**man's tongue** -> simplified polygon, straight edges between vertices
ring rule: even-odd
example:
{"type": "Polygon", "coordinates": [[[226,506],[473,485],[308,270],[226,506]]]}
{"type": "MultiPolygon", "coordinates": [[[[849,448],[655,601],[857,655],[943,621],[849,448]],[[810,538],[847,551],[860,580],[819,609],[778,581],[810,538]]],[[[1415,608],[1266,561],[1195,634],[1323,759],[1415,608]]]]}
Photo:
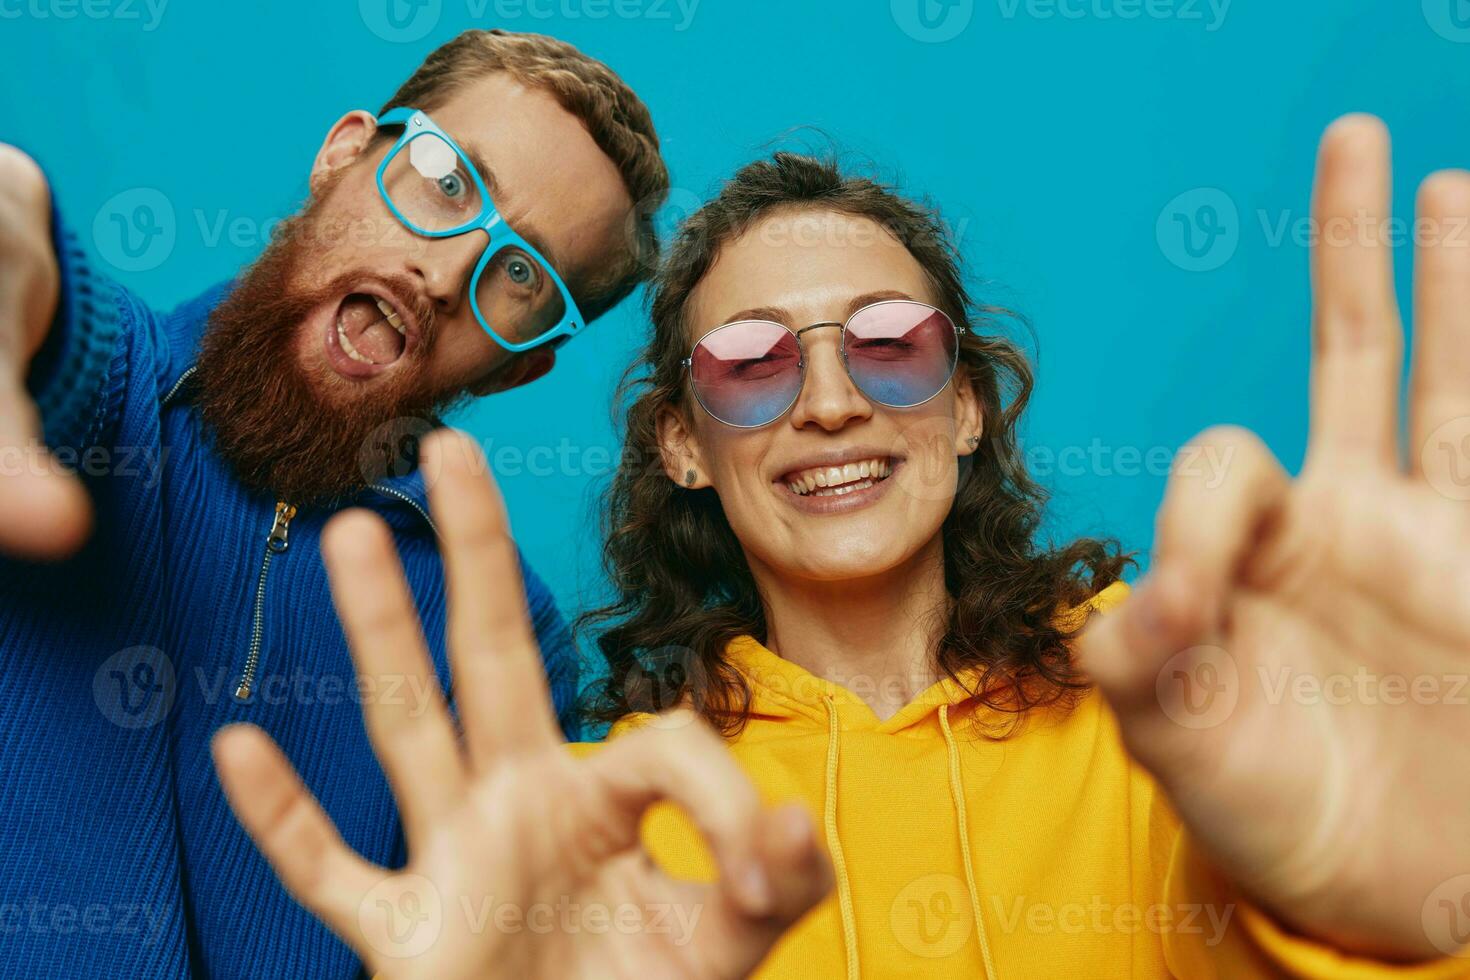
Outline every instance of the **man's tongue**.
{"type": "Polygon", "coordinates": [[[403,354],[406,339],[391,324],[374,299],[355,293],[344,300],[338,315],[339,340],[350,357],[380,365],[392,364],[403,354]]]}

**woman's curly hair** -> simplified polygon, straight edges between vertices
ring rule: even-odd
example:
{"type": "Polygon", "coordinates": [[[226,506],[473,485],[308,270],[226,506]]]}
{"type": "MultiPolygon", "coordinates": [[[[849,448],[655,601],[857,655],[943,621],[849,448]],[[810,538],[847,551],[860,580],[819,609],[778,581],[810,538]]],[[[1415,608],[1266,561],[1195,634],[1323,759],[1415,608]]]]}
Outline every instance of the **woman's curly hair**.
{"type": "Polygon", "coordinates": [[[725,244],[773,212],[822,210],[871,219],[904,243],[928,276],[941,307],[963,330],[955,384],[972,384],[985,418],[983,441],[962,468],[959,489],[941,531],[949,602],[947,625],[934,653],[936,667],[950,678],[969,668],[983,668],[972,697],[987,706],[1014,713],[1075,698],[1085,685],[1070,655],[1069,641],[1081,624],[1058,622],[1057,611],[1077,605],[1117,579],[1131,562],[1112,541],[1079,539],[1061,548],[1041,548],[1036,541],[1047,492],[1025,470],[1016,429],[1033,387],[1033,373],[1021,349],[994,331],[1009,311],[972,303],[963,282],[960,258],[936,211],[870,179],[845,174],[835,161],[782,151],[741,168],[714,199],[690,216],[678,232],[653,287],[653,337],[620,388],[620,403],[627,403],[625,453],[605,500],[605,558],[615,592],[610,602],[581,616],[578,626],[602,629],[596,641],[606,661],[607,675],[588,690],[588,720],[604,723],[685,702],[730,736],[743,726],[751,692],[724,656],[727,644],[744,633],[765,641],[763,602],[715,491],[680,489],[661,466],[658,419],[663,409],[692,404],[682,367],[692,336],[684,314],[689,299],[725,244]]]}

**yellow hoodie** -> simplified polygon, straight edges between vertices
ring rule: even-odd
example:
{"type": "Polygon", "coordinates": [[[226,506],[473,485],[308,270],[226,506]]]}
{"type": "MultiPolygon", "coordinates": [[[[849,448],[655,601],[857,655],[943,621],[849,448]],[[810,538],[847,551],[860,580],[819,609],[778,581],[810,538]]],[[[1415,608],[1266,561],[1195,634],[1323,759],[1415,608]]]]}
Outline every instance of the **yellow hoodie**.
{"type": "MultiPolygon", "coordinates": [[[[1247,903],[1203,860],[1150,777],[1126,755],[1115,720],[1099,696],[1089,695],[1071,712],[1050,711],[1032,717],[1017,735],[995,742],[972,732],[964,688],[946,679],[882,722],[864,701],[743,637],[726,651],[752,687],[752,715],[730,747],[767,802],[805,801],[826,841],[836,872],[835,892],[783,937],[755,975],[762,978],[1050,978],[1295,976],[1333,980],[1374,977],[1457,977],[1470,975],[1470,960],[1448,960],[1407,969],[1357,960],[1289,934],[1247,903]]],[[[711,880],[716,872],[710,853],[687,814],[671,805],[659,805],[644,818],[643,841],[652,858],[669,874],[689,880],[711,880]]],[[[1097,595],[1090,605],[1100,611],[1123,600],[1128,588],[1120,582],[1097,595]]],[[[613,737],[648,720],[636,714],[614,726],[613,737]]]]}

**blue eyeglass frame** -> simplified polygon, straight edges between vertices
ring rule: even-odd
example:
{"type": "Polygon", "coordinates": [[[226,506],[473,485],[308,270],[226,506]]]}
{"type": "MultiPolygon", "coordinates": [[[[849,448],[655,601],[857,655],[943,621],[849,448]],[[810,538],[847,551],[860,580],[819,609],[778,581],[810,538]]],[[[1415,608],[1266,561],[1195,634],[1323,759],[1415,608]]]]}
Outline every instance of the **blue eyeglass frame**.
{"type": "Polygon", "coordinates": [[[503,348],[515,354],[551,343],[560,345],[585,329],[586,323],[571,293],[552,264],[506,222],[498,211],[478,170],[458,144],[423,111],[409,107],[399,107],[388,111],[376,119],[378,127],[402,126],[404,130],[376,170],[376,183],[382,200],[397,220],[415,234],[430,238],[449,238],[475,231],[485,231],[488,241],[468,283],[471,309],[483,330],[503,348]],[[472,178],[483,203],[480,213],[462,224],[446,230],[435,231],[422,228],[407,218],[394,204],[384,184],[384,175],[389,164],[414,138],[431,134],[442,140],[453,150],[472,178]],[[476,299],[476,287],[491,257],[508,245],[515,246],[537,262],[549,274],[565,305],[565,314],[559,324],[532,340],[516,343],[499,335],[482,314],[476,299]]]}

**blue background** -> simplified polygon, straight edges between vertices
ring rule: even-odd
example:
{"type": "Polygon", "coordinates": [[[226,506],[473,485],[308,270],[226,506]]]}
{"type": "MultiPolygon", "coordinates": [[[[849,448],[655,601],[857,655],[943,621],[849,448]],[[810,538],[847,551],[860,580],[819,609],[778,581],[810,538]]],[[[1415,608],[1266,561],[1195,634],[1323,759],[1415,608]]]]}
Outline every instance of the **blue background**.
{"type": "MultiPolygon", "coordinates": [[[[400,30],[385,17],[387,0],[232,4],[172,0],[159,10],[128,0],[0,0],[0,135],[43,156],[64,210],[97,255],[128,265],[109,235],[111,211],[147,198],[172,211],[172,246],[117,276],[152,303],[168,306],[233,273],[259,251],[263,225],[296,209],[322,133],[347,108],[377,108],[433,45],[472,25],[554,33],[613,65],[652,106],[674,176],[673,219],[735,168],[799,126],[815,126],[883,175],[938,202],[958,235],[981,299],[1013,306],[1035,323],[1041,380],[1024,434],[1055,498],[1054,533],[1115,533],[1131,548],[1147,549],[1166,473],[1141,464],[1215,422],[1242,423],[1261,434],[1290,468],[1299,467],[1305,444],[1309,306],[1307,250],[1279,230],[1307,218],[1316,139],[1334,115],[1360,109],[1385,116],[1396,138],[1395,210],[1410,215],[1416,182],[1435,167],[1470,164],[1470,2],[1461,0],[1235,0],[1223,11],[1198,0],[866,0],[836,3],[639,0],[428,0],[400,30]]],[[[496,449],[543,452],[547,466],[499,465],[519,539],[569,611],[583,607],[602,585],[591,512],[618,445],[608,410],[614,382],[644,333],[641,304],[630,301],[565,350],[551,379],[477,405],[459,421],[496,449]]],[[[1409,249],[1400,249],[1400,300],[1408,309],[1409,249]]]]}

